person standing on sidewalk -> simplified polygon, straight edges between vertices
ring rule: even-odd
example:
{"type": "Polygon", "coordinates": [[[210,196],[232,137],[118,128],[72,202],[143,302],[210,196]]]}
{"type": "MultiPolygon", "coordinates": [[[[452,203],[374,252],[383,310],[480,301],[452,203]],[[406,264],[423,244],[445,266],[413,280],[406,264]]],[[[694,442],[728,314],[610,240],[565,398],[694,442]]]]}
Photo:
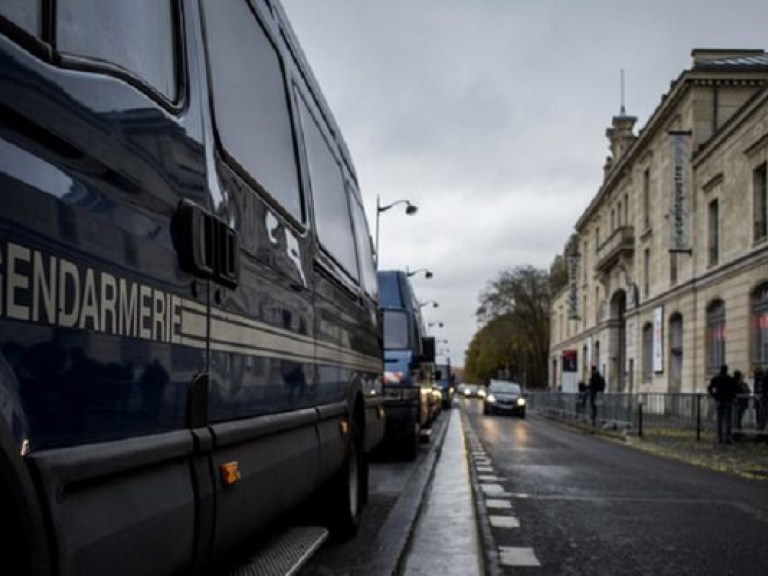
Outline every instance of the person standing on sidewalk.
{"type": "Polygon", "coordinates": [[[734,400],[737,393],[737,385],[735,380],[728,372],[727,365],[722,365],[718,374],[714,376],[711,380],[707,390],[709,394],[717,403],[717,421],[718,443],[732,444],[732,430],[733,408],[734,400]]]}
{"type": "Polygon", "coordinates": [[[593,427],[596,423],[597,415],[597,407],[598,395],[605,391],[605,380],[598,370],[596,366],[591,366],[591,373],[588,386],[588,392],[591,411],[591,420],[593,427]]]}
{"type": "Polygon", "coordinates": [[[764,431],[768,418],[768,399],[766,396],[768,393],[768,386],[766,386],[766,375],[761,367],[756,367],[754,371],[754,376],[753,389],[756,414],[757,431],[760,432],[764,431]]]}

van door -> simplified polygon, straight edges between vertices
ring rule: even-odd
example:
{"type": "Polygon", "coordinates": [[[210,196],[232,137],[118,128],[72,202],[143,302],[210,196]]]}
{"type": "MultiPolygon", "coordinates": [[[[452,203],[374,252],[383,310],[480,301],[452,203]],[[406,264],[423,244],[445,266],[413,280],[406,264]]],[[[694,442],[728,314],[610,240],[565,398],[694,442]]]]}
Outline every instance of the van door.
{"type": "Polygon", "coordinates": [[[253,532],[268,525],[279,514],[308,495],[317,483],[318,458],[315,359],[315,326],[310,248],[306,207],[300,184],[296,142],[294,136],[295,112],[278,37],[266,5],[238,0],[224,3],[208,0],[203,2],[210,87],[215,169],[214,213],[236,233],[236,279],[215,279],[211,313],[211,381],[209,419],[215,438],[214,469],[237,469],[237,479],[230,486],[222,480],[216,491],[215,553],[247,540],[253,532]]]}

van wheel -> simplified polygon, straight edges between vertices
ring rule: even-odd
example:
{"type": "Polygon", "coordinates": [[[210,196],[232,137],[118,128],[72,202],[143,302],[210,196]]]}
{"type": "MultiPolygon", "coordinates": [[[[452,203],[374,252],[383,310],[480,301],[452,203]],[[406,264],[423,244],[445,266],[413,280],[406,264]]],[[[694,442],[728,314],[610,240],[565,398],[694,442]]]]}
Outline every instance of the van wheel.
{"type": "Polygon", "coordinates": [[[420,440],[419,427],[418,423],[414,423],[412,432],[403,438],[400,448],[400,452],[405,459],[410,460],[414,460],[416,457],[420,440]]]}
{"type": "Polygon", "coordinates": [[[346,540],[354,536],[359,528],[363,506],[367,497],[367,465],[361,448],[361,444],[357,428],[353,422],[351,426],[347,457],[343,466],[330,482],[326,511],[326,519],[333,538],[337,540],[346,540]]]}

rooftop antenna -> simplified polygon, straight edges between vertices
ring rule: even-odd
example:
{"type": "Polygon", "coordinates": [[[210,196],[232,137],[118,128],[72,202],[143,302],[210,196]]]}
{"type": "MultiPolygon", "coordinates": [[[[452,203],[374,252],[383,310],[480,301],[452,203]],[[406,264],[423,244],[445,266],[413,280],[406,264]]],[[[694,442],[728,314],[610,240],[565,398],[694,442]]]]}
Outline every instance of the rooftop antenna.
{"type": "Polygon", "coordinates": [[[625,80],[624,71],[623,67],[620,71],[620,83],[621,103],[620,114],[624,116],[626,112],[625,109],[625,80]]]}

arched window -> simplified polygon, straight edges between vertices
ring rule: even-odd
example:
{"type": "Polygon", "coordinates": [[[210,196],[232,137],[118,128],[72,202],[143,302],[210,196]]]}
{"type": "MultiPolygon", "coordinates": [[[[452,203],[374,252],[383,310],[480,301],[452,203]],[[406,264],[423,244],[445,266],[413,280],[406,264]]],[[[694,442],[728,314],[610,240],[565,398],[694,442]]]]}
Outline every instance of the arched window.
{"type": "Polygon", "coordinates": [[[759,366],[763,368],[768,368],[768,282],[766,282],[756,288],[752,294],[751,303],[752,331],[752,361],[755,367],[759,366]]]}
{"type": "Polygon", "coordinates": [[[725,362],[726,325],[726,318],[725,303],[719,299],[714,301],[707,307],[706,316],[707,366],[708,372],[712,374],[716,373],[725,362]]]}
{"type": "Polygon", "coordinates": [[[671,392],[679,392],[681,388],[683,355],[683,318],[678,312],[671,316],[669,323],[669,344],[670,380],[669,384],[671,392]]]}
{"type": "Polygon", "coordinates": [[[653,376],[653,324],[649,322],[643,326],[642,333],[642,383],[651,383],[653,376]]]}

